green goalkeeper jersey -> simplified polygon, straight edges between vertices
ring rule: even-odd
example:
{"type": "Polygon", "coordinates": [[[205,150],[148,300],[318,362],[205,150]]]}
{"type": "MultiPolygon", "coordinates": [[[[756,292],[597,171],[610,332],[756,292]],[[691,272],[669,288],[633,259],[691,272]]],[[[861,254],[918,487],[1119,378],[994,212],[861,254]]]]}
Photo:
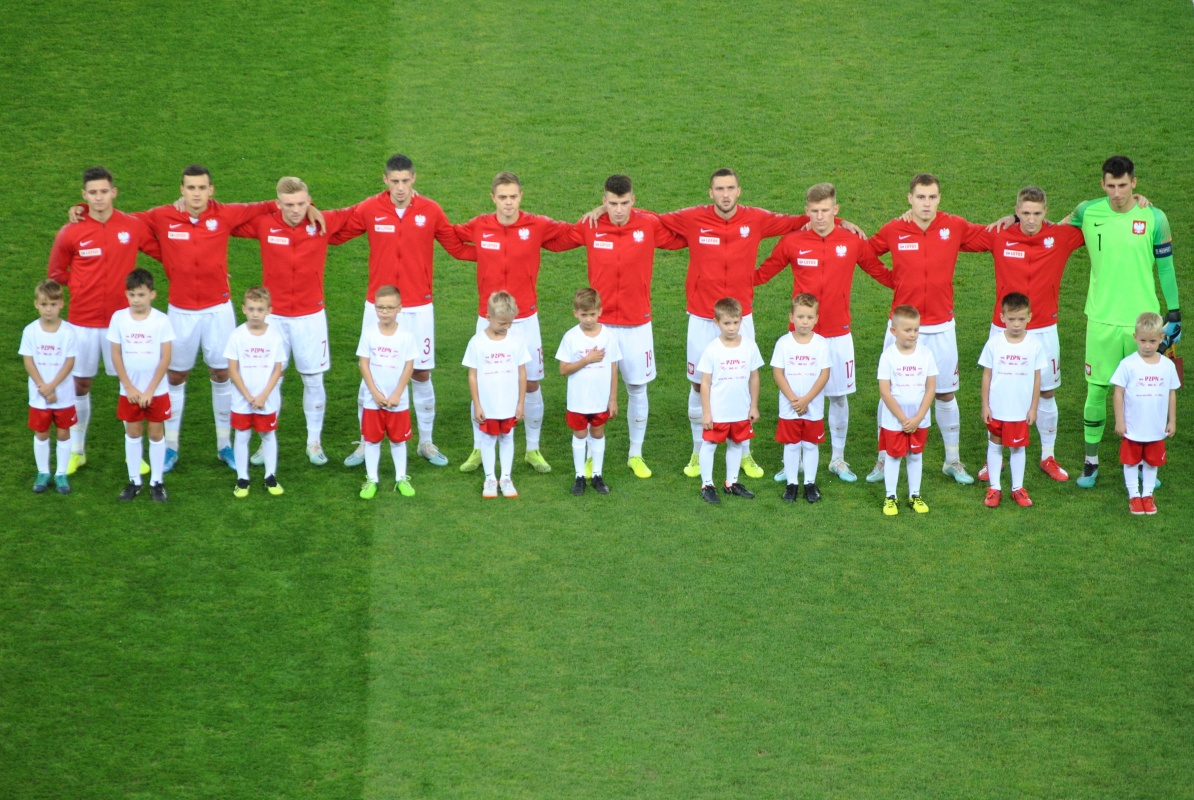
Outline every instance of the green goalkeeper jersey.
{"type": "Polygon", "coordinates": [[[1133,327],[1140,312],[1160,312],[1153,272],[1155,260],[1154,247],[1171,238],[1169,223],[1164,213],[1155,206],[1141,208],[1135,205],[1126,213],[1118,213],[1112,209],[1107,198],[1082,202],[1071,215],[1071,224],[1081,228],[1091,261],[1091,273],[1085,313],[1090,321],[1117,326],[1133,327]]]}

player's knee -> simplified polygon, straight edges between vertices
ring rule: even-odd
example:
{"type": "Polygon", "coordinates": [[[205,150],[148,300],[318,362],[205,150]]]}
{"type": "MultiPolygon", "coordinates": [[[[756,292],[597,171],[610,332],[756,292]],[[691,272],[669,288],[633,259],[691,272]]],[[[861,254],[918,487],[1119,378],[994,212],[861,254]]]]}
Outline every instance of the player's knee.
{"type": "Polygon", "coordinates": [[[526,386],[526,392],[531,393],[539,390],[540,386],[539,381],[529,381],[528,379],[526,386]]]}
{"type": "Polygon", "coordinates": [[[939,393],[935,395],[937,401],[945,403],[952,401],[956,397],[955,393],[939,393]]]}
{"type": "Polygon", "coordinates": [[[176,386],[185,384],[186,381],[189,375],[189,371],[184,371],[168,370],[167,374],[169,383],[176,386]]]}
{"type": "Polygon", "coordinates": [[[80,396],[89,394],[92,386],[93,379],[89,377],[85,378],[81,377],[74,377],[74,384],[76,396],[80,396]]]}
{"type": "Polygon", "coordinates": [[[412,380],[416,382],[422,383],[430,380],[431,374],[429,370],[416,370],[412,372],[412,380]]]}
{"type": "Polygon", "coordinates": [[[210,379],[214,382],[222,383],[229,380],[229,370],[226,368],[221,369],[213,368],[209,368],[209,373],[210,379]]]}
{"type": "Polygon", "coordinates": [[[1043,399],[1052,399],[1055,395],[1055,390],[1045,390],[1040,392],[1040,397],[1043,399]]]}

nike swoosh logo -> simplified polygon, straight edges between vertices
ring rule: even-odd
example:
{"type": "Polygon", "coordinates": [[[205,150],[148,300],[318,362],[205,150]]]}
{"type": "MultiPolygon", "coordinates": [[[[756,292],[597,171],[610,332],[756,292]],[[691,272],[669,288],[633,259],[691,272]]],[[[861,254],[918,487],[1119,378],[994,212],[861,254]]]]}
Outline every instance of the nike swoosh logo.
{"type": "Polygon", "coordinates": [[[594,234],[595,238],[601,238],[607,236],[607,233],[596,233],[594,234]]]}
{"type": "Polygon", "coordinates": [[[375,216],[375,221],[384,221],[388,218],[387,217],[383,215],[384,216],[375,216]]]}
{"type": "Polygon", "coordinates": [[[270,227],[270,233],[279,233],[283,231],[283,229],[278,228],[274,228],[270,227]]]}
{"type": "Polygon", "coordinates": [[[1094,228],[1095,227],[1099,227],[1107,223],[1093,223],[1094,228]]]}
{"type": "Polygon", "coordinates": [[[799,251],[799,255],[803,255],[808,254],[812,252],[811,248],[810,250],[801,250],[799,251]]]}
{"type": "Polygon", "coordinates": [[[82,241],[78,244],[81,246],[86,246],[91,243],[92,240],[85,240],[87,241],[82,241]]]}
{"type": "Polygon", "coordinates": [[[494,236],[496,234],[492,233],[483,233],[483,238],[490,238],[494,236]]]}
{"type": "Polygon", "coordinates": [[[700,233],[704,234],[713,232],[713,229],[710,229],[700,228],[700,233]]]}
{"type": "Polygon", "coordinates": [[[182,223],[173,223],[168,226],[172,229],[182,227],[182,223]]]}
{"type": "Polygon", "coordinates": [[[899,235],[899,240],[903,240],[911,237],[910,233],[909,235],[899,235]]]}
{"type": "Polygon", "coordinates": [[[1021,244],[1017,242],[1005,242],[1005,247],[1009,247],[1018,246],[1021,244]]]}

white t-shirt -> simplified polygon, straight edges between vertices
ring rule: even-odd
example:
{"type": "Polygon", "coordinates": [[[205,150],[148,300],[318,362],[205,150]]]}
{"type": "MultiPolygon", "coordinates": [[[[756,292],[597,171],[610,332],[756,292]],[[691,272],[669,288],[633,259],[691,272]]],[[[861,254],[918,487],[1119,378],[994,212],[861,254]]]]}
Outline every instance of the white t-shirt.
{"type": "MultiPolygon", "coordinates": [[[[917,414],[924,398],[927,378],[939,374],[932,352],[923,343],[919,342],[911,354],[900,353],[896,344],[889,346],[880,357],[877,379],[889,381],[892,395],[906,417],[910,418],[917,414]]],[[[902,424],[881,400],[880,424],[882,428],[894,431],[902,431],[902,424]]],[[[918,427],[925,428],[930,426],[931,412],[927,412],[918,427]]]]}
{"type": "MultiPolygon", "coordinates": [[[[66,360],[77,356],[77,343],[74,326],[62,319],[56,332],[48,332],[43,329],[39,318],[26,326],[23,332],[19,348],[19,355],[31,357],[43,381],[50,381],[58,374],[66,360]]],[[[39,393],[33,378],[28,378],[29,406],[36,409],[53,409],[68,408],[75,405],[74,380],[70,374],[55,388],[56,403],[48,403],[39,393]]]]}
{"type": "MultiPolygon", "coordinates": [[[[797,341],[792,333],[787,333],[777,340],[770,363],[772,367],[782,369],[789,386],[797,396],[803,396],[808,392],[824,370],[832,366],[826,338],[814,333],[808,343],[802,344],[797,341]]],[[[792,409],[790,403],[781,391],[779,395],[779,418],[816,421],[824,418],[823,390],[809,402],[803,415],[797,415],[792,409]]]]}
{"type": "Polygon", "coordinates": [[[478,399],[487,418],[500,420],[513,418],[517,409],[519,392],[518,367],[529,363],[531,358],[523,340],[510,332],[502,340],[492,340],[483,330],[475,334],[470,341],[463,359],[463,365],[477,371],[478,399]]]}
{"type": "Polygon", "coordinates": [[[594,349],[605,349],[603,360],[588,365],[568,376],[566,409],[574,413],[589,414],[605,412],[609,405],[611,383],[615,363],[622,358],[618,340],[606,326],[601,325],[595,337],[587,336],[577,324],[565,334],[556,353],[556,359],[565,363],[572,363],[580,360],[594,349]]]}
{"type": "MultiPolygon", "coordinates": [[[[236,328],[230,336],[223,357],[238,362],[239,373],[246,389],[256,397],[267,385],[276,365],[285,361],[285,345],[278,326],[270,325],[259,336],[250,331],[246,323],[236,328]]],[[[276,383],[261,410],[254,410],[238,390],[232,393],[231,411],[240,414],[276,414],[280,407],[280,387],[276,383]]]]}
{"type": "Polygon", "coordinates": [[[738,347],[727,347],[718,336],[703,351],[697,366],[697,372],[710,375],[710,388],[709,405],[713,423],[741,422],[748,419],[751,402],[749,380],[753,372],[765,364],[754,340],[741,336],[738,347]]]}
{"type": "Polygon", "coordinates": [[[1017,422],[1026,420],[1033,397],[1034,375],[1047,366],[1047,355],[1038,338],[1027,334],[1018,344],[1009,342],[1004,333],[1000,332],[989,338],[983,349],[978,364],[992,370],[988,403],[993,419],[1003,422],[1017,422]]]}
{"type": "MultiPolygon", "coordinates": [[[[129,382],[140,390],[147,388],[161,361],[162,345],[175,339],[174,331],[167,315],[153,307],[144,320],[133,319],[130,309],[126,308],[116,312],[111,319],[107,332],[107,342],[121,345],[121,354],[129,382]]],[[[164,376],[154,391],[155,398],[168,393],[168,381],[164,376]]],[[[120,396],[127,396],[123,382],[120,386],[120,396]]]]}
{"type": "Polygon", "coordinates": [[[1174,363],[1168,358],[1161,356],[1157,364],[1147,364],[1138,353],[1133,353],[1122,360],[1110,380],[1111,385],[1124,387],[1124,420],[1127,438],[1137,442],[1154,442],[1166,438],[1165,428],[1168,418],[1169,392],[1180,388],[1180,383],[1174,363]]]}
{"type": "MultiPolygon", "coordinates": [[[[388,397],[395,391],[408,362],[413,362],[417,354],[416,344],[411,334],[399,328],[387,336],[374,323],[363,330],[356,352],[357,357],[368,357],[371,377],[379,392],[388,397]]],[[[392,411],[401,411],[409,408],[409,391],[404,390],[396,408],[385,409],[392,411]]],[[[365,399],[365,408],[375,410],[380,409],[367,388],[363,388],[362,393],[365,399]]],[[[362,379],[362,387],[366,386],[362,379]]]]}

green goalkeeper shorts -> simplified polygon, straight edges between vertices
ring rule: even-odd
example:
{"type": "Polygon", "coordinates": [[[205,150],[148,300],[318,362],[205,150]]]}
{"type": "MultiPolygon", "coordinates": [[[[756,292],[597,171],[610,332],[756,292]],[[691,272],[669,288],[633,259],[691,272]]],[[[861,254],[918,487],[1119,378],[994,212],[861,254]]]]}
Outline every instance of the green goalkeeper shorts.
{"type": "Polygon", "coordinates": [[[1085,362],[1086,379],[1089,383],[1109,385],[1111,378],[1119,364],[1125,357],[1137,351],[1137,345],[1134,339],[1134,326],[1117,326],[1088,321],[1086,333],[1085,362]]]}

